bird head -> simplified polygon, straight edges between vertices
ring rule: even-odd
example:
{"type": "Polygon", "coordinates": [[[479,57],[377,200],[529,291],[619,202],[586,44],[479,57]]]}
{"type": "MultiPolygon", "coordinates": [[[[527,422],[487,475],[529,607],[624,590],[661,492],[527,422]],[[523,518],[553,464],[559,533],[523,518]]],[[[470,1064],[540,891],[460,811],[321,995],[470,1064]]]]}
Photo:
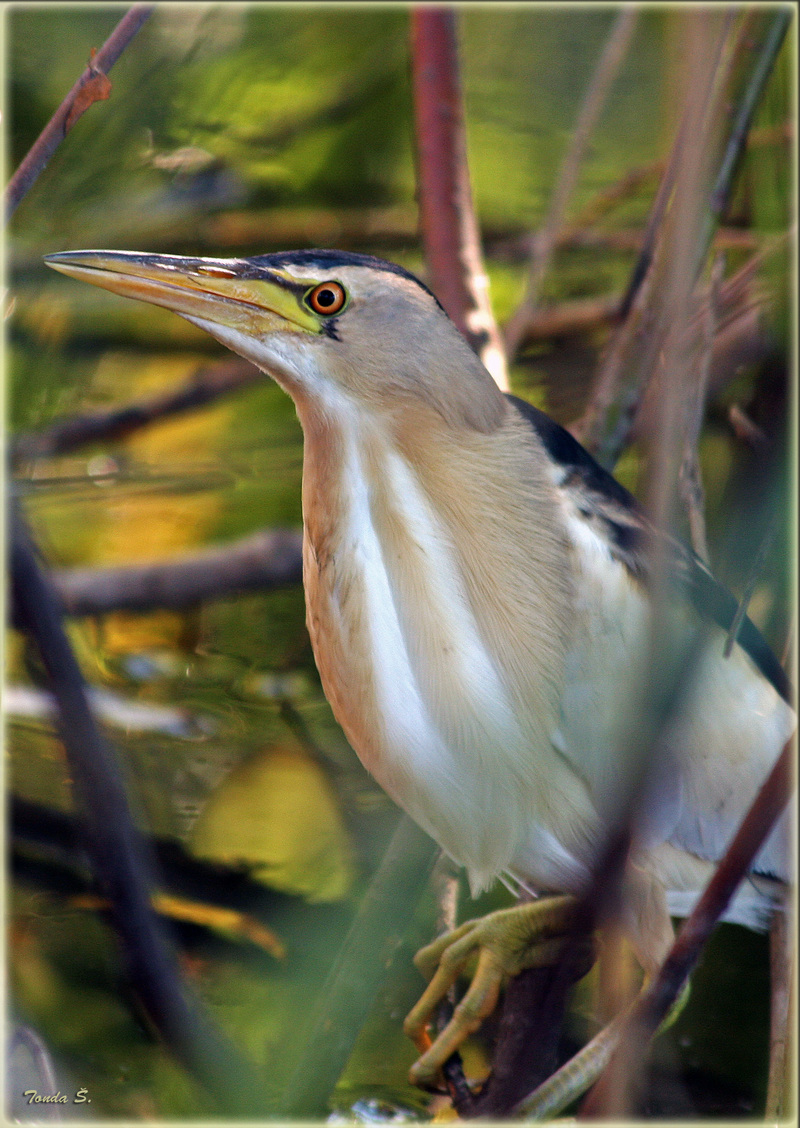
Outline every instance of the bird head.
{"type": "Polygon", "coordinates": [[[496,385],[428,288],[403,268],[370,256],[327,250],[310,250],[236,259],[199,258],[120,251],[63,252],[46,256],[45,262],[56,270],[117,293],[172,309],[269,374],[293,396],[300,412],[370,411],[374,413],[401,413],[425,404],[453,427],[467,427],[488,433],[499,425],[507,408],[496,385]]]}

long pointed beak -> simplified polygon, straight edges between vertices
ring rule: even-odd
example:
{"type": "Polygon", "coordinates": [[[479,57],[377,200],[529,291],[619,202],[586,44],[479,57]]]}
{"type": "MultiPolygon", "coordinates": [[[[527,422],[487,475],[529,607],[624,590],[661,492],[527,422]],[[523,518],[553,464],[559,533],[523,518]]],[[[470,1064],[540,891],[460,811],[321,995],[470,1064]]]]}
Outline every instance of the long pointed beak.
{"type": "Polygon", "coordinates": [[[121,295],[163,306],[188,318],[232,328],[249,335],[259,336],[279,330],[319,334],[320,323],[301,303],[306,287],[278,271],[258,266],[245,259],[236,260],[210,259],[120,251],[87,250],[55,253],[44,257],[47,265],[58,271],[121,295]]]}

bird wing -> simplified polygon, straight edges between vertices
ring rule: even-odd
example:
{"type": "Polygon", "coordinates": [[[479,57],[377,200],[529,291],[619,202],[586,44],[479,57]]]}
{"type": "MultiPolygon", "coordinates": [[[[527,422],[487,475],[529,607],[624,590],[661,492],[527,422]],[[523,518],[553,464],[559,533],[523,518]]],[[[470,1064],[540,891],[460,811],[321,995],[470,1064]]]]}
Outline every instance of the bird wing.
{"type": "MultiPolygon", "coordinates": [[[[634,579],[645,582],[648,571],[648,545],[653,534],[659,535],[666,545],[673,578],[701,617],[715,623],[724,631],[729,631],[738,609],[738,601],[712,574],[699,556],[686,544],[666,534],[658,533],[646,519],[632,494],[598,463],[572,435],[543,412],[518,397],[506,396],[533,428],[551,461],[560,473],[557,484],[579,513],[606,542],[610,558],[623,565],[634,579]]],[[[784,700],[791,701],[792,692],[788,677],[756,625],[745,615],[737,636],[737,642],[784,700]]]]}
{"type": "MultiPolygon", "coordinates": [[[[788,678],[756,626],[745,616],[730,659],[723,658],[724,641],[739,607],[736,598],[716,580],[700,558],[684,543],[652,527],[632,496],[563,428],[525,400],[507,397],[533,429],[549,461],[551,477],[561,501],[576,564],[576,639],[568,659],[561,722],[553,742],[585,779],[601,809],[619,794],[619,758],[610,746],[619,735],[618,720],[624,706],[617,692],[626,681],[624,670],[637,660],[648,617],[649,545],[659,536],[681,605],[692,608],[709,627],[710,641],[698,662],[694,686],[682,711],[689,718],[670,737],[674,758],[667,752],[652,782],[653,806],[646,832],[657,841],[667,841],[702,858],[719,858],[795,725],[788,678]]],[[[777,828],[756,862],[759,872],[785,874],[786,828],[777,828]]]]}

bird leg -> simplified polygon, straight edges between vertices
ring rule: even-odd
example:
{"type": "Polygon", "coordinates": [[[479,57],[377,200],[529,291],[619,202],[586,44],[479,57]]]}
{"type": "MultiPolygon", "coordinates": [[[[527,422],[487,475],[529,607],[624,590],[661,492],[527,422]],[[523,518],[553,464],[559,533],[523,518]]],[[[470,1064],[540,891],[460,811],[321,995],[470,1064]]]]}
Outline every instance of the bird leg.
{"type": "Polygon", "coordinates": [[[404,1031],[413,1040],[421,1055],[410,1071],[410,1082],[430,1088],[444,1063],[495,1008],[503,982],[525,969],[553,964],[557,961],[567,935],[574,931],[576,900],[570,896],[555,896],[496,911],[480,919],[470,920],[421,949],[415,958],[415,964],[430,981],[427,988],[404,1022],[404,1031]],[[477,966],[466,994],[456,1007],[452,1017],[432,1044],[426,1029],[437,1006],[473,957],[477,957],[477,966]]]}

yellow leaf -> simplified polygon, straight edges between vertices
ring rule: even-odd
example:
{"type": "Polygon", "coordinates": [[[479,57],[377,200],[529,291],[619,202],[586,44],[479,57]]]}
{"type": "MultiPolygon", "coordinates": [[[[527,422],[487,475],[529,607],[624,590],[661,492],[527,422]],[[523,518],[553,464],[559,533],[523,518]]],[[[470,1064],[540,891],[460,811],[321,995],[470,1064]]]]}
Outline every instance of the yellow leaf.
{"type": "MultiPolygon", "coordinates": [[[[152,906],[157,913],[170,919],[190,923],[222,933],[239,942],[246,940],[263,949],[280,961],[286,958],[286,950],[284,944],[274,932],[249,915],[226,907],[191,900],[170,894],[156,892],[152,898],[152,906]]],[[[72,907],[91,911],[106,910],[110,907],[106,898],[92,893],[75,895],[69,900],[72,907]]]]}
{"type": "Polygon", "coordinates": [[[195,823],[189,845],[195,856],[234,865],[247,864],[254,877],[274,888],[304,896],[313,901],[335,901],[346,896],[355,874],[350,840],[329,783],[321,767],[298,745],[288,742],[253,755],[234,770],[211,797],[195,823]]]}

